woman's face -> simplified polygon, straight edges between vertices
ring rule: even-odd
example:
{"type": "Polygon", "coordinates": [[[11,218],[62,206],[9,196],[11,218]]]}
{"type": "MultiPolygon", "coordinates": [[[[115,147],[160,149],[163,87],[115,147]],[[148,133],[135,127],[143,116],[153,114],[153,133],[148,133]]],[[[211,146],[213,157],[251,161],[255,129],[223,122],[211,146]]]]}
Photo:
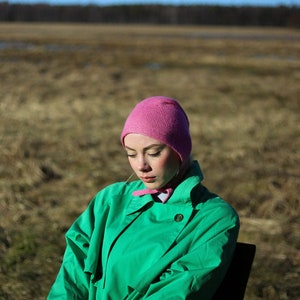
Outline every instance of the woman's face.
{"type": "Polygon", "coordinates": [[[179,157],[175,151],[166,145],[157,140],[141,134],[128,134],[124,140],[125,150],[126,150],[129,162],[133,170],[139,178],[143,181],[147,188],[152,189],[158,189],[164,187],[177,173],[180,167],[180,161],[179,157]]]}

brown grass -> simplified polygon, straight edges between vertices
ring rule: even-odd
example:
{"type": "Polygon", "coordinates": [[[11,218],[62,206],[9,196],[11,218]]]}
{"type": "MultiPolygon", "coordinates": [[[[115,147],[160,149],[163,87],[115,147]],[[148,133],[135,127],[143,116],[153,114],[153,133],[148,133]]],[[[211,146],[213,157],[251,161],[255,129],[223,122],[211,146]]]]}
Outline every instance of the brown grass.
{"type": "Polygon", "coordinates": [[[44,299],[58,270],[64,248],[64,233],[98,190],[112,182],[126,179],[131,173],[119,142],[119,135],[123,122],[134,104],[146,96],[161,94],[178,98],[190,116],[194,155],[201,163],[207,186],[230,202],[238,211],[241,217],[240,241],[256,243],[257,251],[245,299],[300,299],[300,223],[299,152],[300,32],[289,29],[229,28],[79,25],[69,24],[1,24],[0,26],[0,41],[13,46],[0,48],[0,214],[0,299],[44,299]]]}

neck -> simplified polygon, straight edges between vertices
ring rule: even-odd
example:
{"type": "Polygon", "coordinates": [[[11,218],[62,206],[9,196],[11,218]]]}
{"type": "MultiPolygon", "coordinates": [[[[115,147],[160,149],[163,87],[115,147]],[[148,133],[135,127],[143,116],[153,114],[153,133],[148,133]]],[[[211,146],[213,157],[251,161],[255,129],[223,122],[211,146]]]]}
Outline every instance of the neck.
{"type": "Polygon", "coordinates": [[[173,190],[181,183],[187,172],[190,168],[192,164],[192,156],[189,156],[187,160],[182,163],[177,173],[173,178],[166,186],[165,188],[171,187],[173,190]]]}

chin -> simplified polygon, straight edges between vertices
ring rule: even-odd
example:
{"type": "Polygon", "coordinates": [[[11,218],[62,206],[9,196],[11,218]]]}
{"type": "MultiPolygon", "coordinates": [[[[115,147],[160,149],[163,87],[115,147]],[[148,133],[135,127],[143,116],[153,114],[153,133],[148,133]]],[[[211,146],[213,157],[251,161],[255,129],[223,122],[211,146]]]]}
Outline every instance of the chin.
{"type": "Polygon", "coordinates": [[[159,189],[160,187],[160,185],[154,184],[145,184],[148,189],[154,189],[152,190],[156,189],[159,189]]]}

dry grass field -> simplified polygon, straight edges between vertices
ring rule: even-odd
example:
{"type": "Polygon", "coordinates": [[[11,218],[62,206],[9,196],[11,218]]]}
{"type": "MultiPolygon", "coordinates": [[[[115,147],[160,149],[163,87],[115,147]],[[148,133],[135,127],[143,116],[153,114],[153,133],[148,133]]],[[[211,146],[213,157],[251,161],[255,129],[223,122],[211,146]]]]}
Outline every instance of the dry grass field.
{"type": "Polygon", "coordinates": [[[131,173],[119,141],[120,130],[127,115],[135,103],[148,96],[160,94],[177,98],[190,116],[194,156],[201,164],[205,178],[204,184],[212,191],[222,196],[236,208],[241,218],[241,230],[239,240],[257,244],[257,252],[246,294],[245,300],[273,300],[300,299],[300,186],[299,182],[300,144],[299,112],[300,108],[300,32],[292,29],[226,28],[148,26],[79,25],[71,24],[10,24],[0,23],[0,270],[0,300],[44,299],[58,270],[64,249],[64,233],[77,216],[85,209],[89,201],[99,189],[115,181],[126,180],[131,173]]]}

